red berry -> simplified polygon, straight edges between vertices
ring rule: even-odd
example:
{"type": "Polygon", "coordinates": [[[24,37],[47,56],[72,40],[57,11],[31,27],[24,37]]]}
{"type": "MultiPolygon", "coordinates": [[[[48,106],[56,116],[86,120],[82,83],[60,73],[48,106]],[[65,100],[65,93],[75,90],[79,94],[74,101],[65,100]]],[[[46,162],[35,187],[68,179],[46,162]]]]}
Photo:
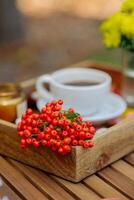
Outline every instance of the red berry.
{"type": "Polygon", "coordinates": [[[63,137],[67,137],[68,136],[68,132],[66,131],[62,131],[62,135],[63,137]]]}
{"type": "Polygon", "coordinates": [[[22,144],[20,145],[26,145],[26,140],[25,139],[21,139],[20,143],[22,144]]]}
{"type": "Polygon", "coordinates": [[[73,129],[68,130],[70,131],[70,134],[74,134],[75,132],[75,130],[73,129]]]}
{"type": "Polygon", "coordinates": [[[38,142],[37,140],[33,142],[33,146],[37,148],[38,148],[40,144],[39,141],[38,142]]]}
{"type": "Polygon", "coordinates": [[[32,144],[37,140],[34,138],[32,138],[32,144]]]}
{"type": "Polygon", "coordinates": [[[66,137],[65,139],[64,137],[64,144],[68,145],[69,144],[71,143],[71,138],[70,137],[66,137]]]}
{"type": "Polygon", "coordinates": [[[65,119],[65,118],[63,114],[64,113],[58,112],[58,117],[63,119],[64,121],[65,119]]]}
{"type": "Polygon", "coordinates": [[[87,126],[86,123],[87,122],[82,122],[82,126],[83,128],[87,126]]]}
{"type": "Polygon", "coordinates": [[[93,142],[91,141],[89,141],[88,144],[90,148],[94,146],[93,142]]]}
{"type": "Polygon", "coordinates": [[[34,114],[33,116],[33,120],[34,118],[35,120],[39,119],[40,115],[38,114],[34,114]]]}
{"type": "Polygon", "coordinates": [[[40,117],[41,119],[45,120],[47,116],[46,112],[45,114],[41,114],[40,117]]]}
{"type": "Polygon", "coordinates": [[[92,135],[93,134],[95,133],[95,129],[92,125],[89,129],[89,131],[92,135]]]}
{"type": "Polygon", "coordinates": [[[70,125],[71,121],[68,119],[67,118],[64,122],[64,123],[66,126],[70,125]]]}
{"type": "Polygon", "coordinates": [[[31,126],[27,126],[27,131],[28,129],[31,133],[32,130],[32,127],[31,126]]]}
{"type": "Polygon", "coordinates": [[[45,136],[44,136],[46,140],[50,140],[50,135],[49,134],[45,134],[45,136]]]}
{"type": "Polygon", "coordinates": [[[59,100],[58,103],[60,105],[64,104],[63,103],[63,100],[59,100]]]}
{"type": "Polygon", "coordinates": [[[27,119],[27,115],[25,114],[23,114],[22,117],[23,120],[26,120],[27,119]]]}
{"type": "Polygon", "coordinates": [[[40,119],[43,119],[44,114],[40,114],[40,119]]]}
{"type": "Polygon", "coordinates": [[[77,124],[78,123],[74,122],[72,124],[73,128],[76,128],[77,124]]]}
{"type": "Polygon", "coordinates": [[[46,118],[46,120],[49,124],[52,120],[48,115],[46,118]]]}
{"type": "Polygon", "coordinates": [[[61,145],[61,141],[57,141],[56,144],[57,147],[59,148],[61,145]]]}
{"type": "Polygon", "coordinates": [[[28,130],[24,130],[24,136],[26,137],[30,137],[31,136],[31,132],[28,130]]]}
{"type": "Polygon", "coordinates": [[[64,152],[63,148],[61,146],[58,150],[59,155],[60,154],[63,154],[64,152]]]}
{"type": "Polygon", "coordinates": [[[61,107],[57,105],[54,107],[55,112],[56,111],[60,111],[61,107]]]}
{"type": "Polygon", "coordinates": [[[66,151],[64,152],[69,153],[71,151],[71,147],[69,145],[65,145],[64,147],[63,145],[63,151],[66,151]]]}
{"type": "Polygon", "coordinates": [[[54,128],[55,127],[51,124],[50,123],[49,127],[52,131],[54,128]]]}
{"type": "Polygon", "coordinates": [[[78,116],[76,119],[81,122],[82,120],[82,116],[78,116]]]}
{"type": "Polygon", "coordinates": [[[27,130],[27,126],[25,124],[23,127],[24,130],[27,130]]]}
{"type": "Polygon", "coordinates": [[[47,146],[47,141],[45,140],[43,140],[42,143],[43,146],[47,146]]]}
{"type": "Polygon", "coordinates": [[[89,148],[89,143],[88,142],[84,142],[83,145],[84,148],[89,148]]]}
{"type": "Polygon", "coordinates": [[[38,138],[37,136],[38,140],[40,140],[44,139],[45,135],[42,131],[38,136],[38,138]]]}
{"type": "Polygon", "coordinates": [[[24,136],[24,132],[23,131],[19,131],[18,134],[20,137],[24,136]]]}
{"type": "Polygon", "coordinates": [[[66,128],[66,131],[70,132],[70,127],[68,125],[64,128],[66,128]]]}
{"type": "Polygon", "coordinates": [[[38,126],[39,128],[43,128],[43,124],[44,126],[43,121],[39,120],[38,120],[38,126]]]}
{"type": "Polygon", "coordinates": [[[21,124],[20,122],[17,126],[17,130],[20,131],[21,129],[21,124]]]}
{"type": "Polygon", "coordinates": [[[26,124],[26,120],[21,120],[21,125],[25,125],[26,124]]]}
{"type": "Polygon", "coordinates": [[[57,112],[53,112],[51,116],[55,118],[58,117],[59,113],[57,112]]]}
{"type": "Polygon", "coordinates": [[[41,111],[43,113],[47,112],[46,111],[46,106],[44,106],[41,111]]]}
{"type": "Polygon", "coordinates": [[[57,103],[56,99],[55,101],[54,99],[51,103],[53,104],[51,105],[56,105],[57,103]]]}
{"type": "Polygon", "coordinates": [[[60,119],[58,122],[59,125],[64,125],[64,120],[60,119]]]}
{"type": "Polygon", "coordinates": [[[35,128],[34,127],[32,131],[34,134],[38,134],[40,132],[38,128],[36,127],[35,128]]]}
{"type": "Polygon", "coordinates": [[[47,115],[50,116],[51,116],[52,112],[50,109],[47,109],[46,112],[47,115]]]}
{"type": "Polygon", "coordinates": [[[70,136],[71,140],[74,140],[76,138],[74,137],[76,136],[72,135],[70,136]]]}
{"type": "Polygon", "coordinates": [[[68,108],[70,109],[67,111],[71,112],[75,112],[76,111],[72,108],[68,108]]]}
{"type": "Polygon", "coordinates": [[[27,138],[26,141],[26,143],[30,145],[31,143],[32,145],[32,139],[31,138],[27,138]]]}
{"type": "Polygon", "coordinates": [[[51,107],[51,103],[47,103],[46,106],[47,107],[51,107]]]}
{"type": "Polygon", "coordinates": [[[55,140],[57,140],[61,139],[60,138],[59,134],[58,136],[57,134],[55,138],[57,139],[55,140]]]}
{"type": "Polygon", "coordinates": [[[92,139],[93,138],[93,134],[91,134],[88,132],[86,132],[85,137],[87,139],[92,139]]]}
{"type": "Polygon", "coordinates": [[[51,133],[51,134],[54,138],[57,134],[57,131],[56,130],[52,130],[51,133]]]}
{"type": "Polygon", "coordinates": [[[46,127],[44,131],[46,132],[44,133],[49,133],[50,135],[51,129],[48,127],[46,127]]]}
{"type": "Polygon", "coordinates": [[[52,147],[55,143],[55,140],[53,139],[48,140],[50,141],[50,145],[52,145],[52,147]]]}
{"type": "Polygon", "coordinates": [[[47,141],[47,146],[50,147],[51,145],[50,146],[50,141],[47,141]]]}
{"type": "Polygon", "coordinates": [[[89,130],[88,127],[84,127],[81,129],[85,132],[87,132],[89,130]]]}
{"type": "Polygon", "coordinates": [[[35,127],[37,127],[37,123],[34,119],[32,122],[32,126],[35,127]]]}
{"type": "Polygon", "coordinates": [[[78,124],[77,123],[76,129],[77,131],[81,131],[82,130],[82,126],[78,124]]]}
{"type": "Polygon", "coordinates": [[[90,121],[86,121],[86,125],[88,126],[92,126],[92,122],[90,121]]]}
{"type": "Polygon", "coordinates": [[[80,131],[79,134],[80,139],[84,139],[85,137],[85,132],[84,131],[80,131]]]}
{"type": "Polygon", "coordinates": [[[30,125],[31,125],[32,121],[31,117],[30,119],[29,117],[26,121],[27,124],[30,125]]]}
{"type": "Polygon", "coordinates": [[[79,140],[79,142],[78,142],[80,146],[83,146],[84,142],[84,140],[79,140]]]}
{"type": "Polygon", "coordinates": [[[31,110],[30,108],[26,110],[26,113],[27,115],[31,115],[33,113],[32,108],[31,110]]]}
{"type": "Polygon", "coordinates": [[[58,120],[54,119],[53,119],[52,123],[53,125],[57,125],[58,124],[58,120]]]}
{"type": "Polygon", "coordinates": [[[72,142],[72,144],[73,146],[77,146],[78,145],[78,141],[74,139],[72,142]]]}

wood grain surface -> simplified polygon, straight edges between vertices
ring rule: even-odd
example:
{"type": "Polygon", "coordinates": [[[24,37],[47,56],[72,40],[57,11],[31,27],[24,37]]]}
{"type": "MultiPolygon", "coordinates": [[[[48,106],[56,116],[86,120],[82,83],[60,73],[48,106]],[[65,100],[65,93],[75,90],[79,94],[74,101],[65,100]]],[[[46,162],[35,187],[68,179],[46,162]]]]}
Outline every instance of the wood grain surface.
{"type": "MultiPolygon", "coordinates": [[[[0,120],[0,154],[4,155],[34,167],[38,168],[74,182],[78,182],[84,178],[103,168],[109,164],[117,160],[130,152],[134,151],[134,126],[133,119],[128,119],[121,122],[121,123],[110,128],[106,131],[101,134],[97,134],[94,139],[95,146],[91,149],[86,150],[81,147],[73,147],[72,152],[65,157],[58,155],[54,153],[49,149],[41,147],[37,149],[31,147],[24,150],[20,148],[19,139],[17,134],[16,125],[11,123],[0,120]]],[[[128,165],[122,161],[122,163],[113,164],[112,167],[115,170],[119,169],[118,164],[120,167],[120,172],[122,172],[125,168],[127,171],[128,165]]],[[[133,178],[131,167],[130,166],[130,170],[128,174],[129,178],[133,178]]]]}
{"type": "Polygon", "coordinates": [[[129,170],[134,175],[134,164],[132,164],[134,161],[133,153],[132,153],[114,163],[110,166],[105,168],[97,173],[85,179],[79,183],[72,183],[52,175],[44,173],[43,171],[37,170],[21,163],[5,157],[0,157],[0,177],[4,184],[0,184],[0,197],[1,199],[6,197],[11,200],[27,200],[25,199],[32,200],[37,198],[40,200],[48,199],[57,200],[87,200],[91,199],[96,200],[100,200],[105,198],[117,200],[133,200],[134,194],[133,186],[134,182],[128,172],[129,170]],[[131,164],[127,160],[131,159],[131,164]],[[32,196],[34,191],[34,197],[32,196]]]}

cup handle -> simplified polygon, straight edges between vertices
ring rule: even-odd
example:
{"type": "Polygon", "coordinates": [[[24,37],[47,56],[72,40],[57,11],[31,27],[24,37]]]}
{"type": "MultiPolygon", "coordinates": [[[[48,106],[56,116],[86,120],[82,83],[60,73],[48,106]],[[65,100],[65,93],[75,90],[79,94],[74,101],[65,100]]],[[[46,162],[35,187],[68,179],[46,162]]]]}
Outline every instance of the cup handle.
{"type": "Polygon", "coordinates": [[[48,100],[52,100],[53,98],[52,94],[45,88],[43,84],[46,83],[51,83],[52,78],[51,77],[49,74],[45,74],[47,75],[40,76],[37,80],[36,85],[36,89],[39,95],[40,96],[46,99],[47,97],[48,100]]]}

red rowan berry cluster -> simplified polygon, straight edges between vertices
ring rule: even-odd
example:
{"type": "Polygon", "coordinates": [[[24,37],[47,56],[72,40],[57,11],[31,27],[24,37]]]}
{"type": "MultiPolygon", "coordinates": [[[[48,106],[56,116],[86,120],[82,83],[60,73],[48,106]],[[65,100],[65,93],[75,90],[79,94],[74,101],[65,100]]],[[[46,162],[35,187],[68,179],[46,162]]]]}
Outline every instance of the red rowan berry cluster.
{"type": "Polygon", "coordinates": [[[18,131],[18,134],[21,138],[21,147],[24,148],[29,147],[27,146],[32,145],[37,148],[40,146],[48,147],[52,149],[51,150],[56,152],[62,155],[65,155],[72,151],[71,150],[72,146],[81,146],[85,148],[89,148],[93,147],[93,142],[90,140],[94,137],[95,129],[90,121],[83,121],[81,116],[77,113],[75,112],[73,108],[71,108],[67,110],[62,110],[62,106],[63,102],[62,100],[57,100],[59,101],[53,101],[49,103],[48,103],[42,108],[41,113],[37,114],[33,113],[32,109],[27,109],[26,113],[22,115],[21,121],[20,122],[17,127],[18,131]]]}

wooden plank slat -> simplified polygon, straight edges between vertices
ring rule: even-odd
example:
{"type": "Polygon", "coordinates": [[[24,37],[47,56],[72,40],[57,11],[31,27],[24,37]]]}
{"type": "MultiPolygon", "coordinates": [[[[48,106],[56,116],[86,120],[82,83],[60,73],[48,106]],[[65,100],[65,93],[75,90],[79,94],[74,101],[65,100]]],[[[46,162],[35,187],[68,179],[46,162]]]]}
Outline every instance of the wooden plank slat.
{"type": "Polygon", "coordinates": [[[21,200],[21,198],[10,188],[1,176],[0,177],[0,199],[4,199],[15,200],[21,200]]]}
{"type": "Polygon", "coordinates": [[[128,153],[134,150],[134,126],[133,119],[127,119],[121,123],[110,128],[106,131],[101,134],[96,134],[94,141],[95,146],[91,149],[85,149],[81,147],[73,147],[71,153],[66,156],[67,157],[60,156],[53,152],[48,148],[41,147],[37,149],[30,147],[25,150],[21,150],[19,142],[20,143],[19,138],[17,134],[16,125],[0,120],[0,142],[0,153],[3,155],[8,156],[15,159],[35,167],[54,174],[74,182],[78,182],[84,178],[103,168],[128,153]],[[125,133],[127,129],[127,134],[125,133]]]}
{"type": "Polygon", "coordinates": [[[98,173],[99,176],[110,183],[111,184],[124,194],[130,198],[133,199],[134,197],[134,181],[133,181],[126,176],[120,173],[109,167],[108,167],[104,169],[99,172],[98,173]]]}
{"type": "Polygon", "coordinates": [[[131,153],[124,158],[124,160],[128,162],[129,163],[134,166],[134,152],[132,153],[131,153]]]}
{"type": "Polygon", "coordinates": [[[61,187],[50,177],[44,173],[28,166],[22,164],[18,162],[11,159],[8,159],[9,162],[13,164],[13,166],[17,167],[23,173],[27,179],[41,191],[42,191],[47,194],[48,197],[57,200],[55,199],[62,200],[73,200],[74,198],[66,191],[61,187]]]}
{"type": "Polygon", "coordinates": [[[127,120],[128,119],[124,120],[120,123],[108,129],[100,134],[96,134],[94,140],[94,144],[95,144],[94,148],[93,148],[88,151],[83,150],[83,148],[77,148],[76,155],[76,167],[76,171],[78,175],[78,177],[82,176],[85,177],[92,174],[97,171],[103,168],[109,164],[117,160],[127,153],[130,150],[130,152],[133,151],[134,147],[134,124],[133,119],[127,120]]]}
{"type": "Polygon", "coordinates": [[[122,160],[120,160],[111,165],[112,168],[123,174],[134,181],[134,167],[133,167],[126,162],[122,160]]]}
{"type": "Polygon", "coordinates": [[[90,200],[88,199],[95,200],[99,200],[100,198],[100,196],[98,195],[93,191],[85,186],[84,184],[80,183],[72,183],[63,179],[59,178],[55,176],[51,175],[52,178],[61,186],[71,194],[75,196],[77,198],[75,199],[86,200],[90,200]]]}
{"type": "Polygon", "coordinates": [[[38,200],[36,199],[44,200],[49,199],[44,195],[36,188],[24,177],[22,173],[21,173],[17,170],[3,158],[0,155],[0,172],[3,177],[9,182],[16,191],[18,193],[24,198],[30,200],[38,200]]]}
{"type": "Polygon", "coordinates": [[[20,147],[20,139],[18,136],[17,132],[16,125],[13,124],[2,120],[0,120],[0,141],[4,141],[5,142],[0,142],[0,154],[10,157],[34,167],[38,168],[43,170],[63,177],[67,179],[71,179],[75,181],[76,160],[75,151],[75,147],[73,150],[70,154],[65,157],[63,156],[58,155],[55,153],[50,150],[52,149],[42,147],[38,148],[30,147],[26,149],[25,150],[20,147]]]}
{"type": "Polygon", "coordinates": [[[89,177],[84,180],[83,181],[86,186],[93,189],[93,190],[104,198],[111,197],[120,198],[122,200],[129,200],[129,198],[128,198],[110,185],[97,176],[95,175],[93,175],[89,177]]]}

